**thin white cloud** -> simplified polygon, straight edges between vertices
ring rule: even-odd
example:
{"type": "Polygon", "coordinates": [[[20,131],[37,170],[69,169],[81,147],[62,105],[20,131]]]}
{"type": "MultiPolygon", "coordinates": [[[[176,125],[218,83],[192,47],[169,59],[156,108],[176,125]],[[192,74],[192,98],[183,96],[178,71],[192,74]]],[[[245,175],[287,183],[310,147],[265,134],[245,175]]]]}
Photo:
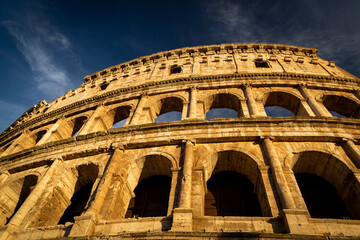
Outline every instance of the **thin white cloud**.
{"type": "Polygon", "coordinates": [[[71,44],[67,37],[48,22],[40,19],[34,16],[29,18],[29,16],[21,19],[2,22],[2,23],[8,30],[10,34],[15,40],[17,48],[23,55],[27,63],[30,65],[37,88],[44,92],[49,97],[61,95],[69,88],[70,82],[67,72],[56,59],[56,54],[60,51],[69,51],[71,44]]]}

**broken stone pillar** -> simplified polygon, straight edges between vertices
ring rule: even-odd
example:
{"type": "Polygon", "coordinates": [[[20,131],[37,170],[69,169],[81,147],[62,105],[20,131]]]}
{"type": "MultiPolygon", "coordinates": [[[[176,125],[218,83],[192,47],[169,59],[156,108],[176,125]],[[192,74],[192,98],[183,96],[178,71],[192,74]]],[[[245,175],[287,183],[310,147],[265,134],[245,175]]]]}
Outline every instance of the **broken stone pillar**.
{"type": "Polygon", "coordinates": [[[173,221],[171,231],[192,231],[193,211],[191,207],[191,199],[192,179],[192,175],[194,156],[194,143],[190,140],[184,140],[185,144],[185,148],[184,161],[182,169],[182,175],[180,192],[179,207],[173,210],[173,221]]]}

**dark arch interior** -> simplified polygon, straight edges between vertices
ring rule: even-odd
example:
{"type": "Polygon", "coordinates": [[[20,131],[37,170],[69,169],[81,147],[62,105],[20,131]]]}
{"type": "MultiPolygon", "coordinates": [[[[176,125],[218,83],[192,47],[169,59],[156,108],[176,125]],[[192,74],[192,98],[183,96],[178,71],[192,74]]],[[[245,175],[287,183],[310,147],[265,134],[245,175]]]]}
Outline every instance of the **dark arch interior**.
{"type": "Polygon", "coordinates": [[[182,111],[183,107],[183,103],[181,99],[176,97],[169,97],[161,100],[161,105],[156,117],[155,122],[177,121],[181,120],[182,111]]]}
{"type": "Polygon", "coordinates": [[[346,219],[350,218],[350,213],[349,213],[340,197],[339,197],[335,188],[328,182],[322,178],[313,174],[305,173],[296,173],[295,176],[305,202],[309,212],[312,218],[325,218],[346,219]]]}
{"type": "Polygon", "coordinates": [[[114,110],[115,111],[114,115],[113,124],[112,128],[118,128],[123,127],[126,122],[126,121],[130,114],[131,107],[129,106],[121,106],[123,107],[119,107],[114,110]]]}
{"type": "Polygon", "coordinates": [[[231,94],[221,93],[222,94],[217,94],[210,96],[208,100],[210,105],[207,112],[206,113],[206,119],[209,120],[216,118],[236,118],[242,115],[243,114],[240,114],[241,109],[241,105],[239,99],[235,96],[231,94]]]}
{"type": "Polygon", "coordinates": [[[42,130],[38,132],[37,132],[35,136],[35,144],[39,142],[44,135],[45,135],[47,131],[46,130],[42,130]]]}
{"type": "Polygon", "coordinates": [[[341,117],[341,116],[349,118],[360,118],[360,109],[359,104],[347,98],[340,96],[332,95],[328,95],[324,97],[323,103],[324,105],[334,117],[341,117]],[[341,115],[336,115],[339,114],[341,115]]]}
{"type": "Polygon", "coordinates": [[[79,176],[75,186],[75,190],[73,195],[71,199],[71,204],[67,208],[60,219],[58,224],[64,224],[67,222],[74,222],[74,216],[80,216],[85,209],[86,205],[89,200],[91,193],[92,188],[95,181],[98,175],[98,167],[92,163],[88,165],[82,165],[77,168],[79,176]]]}
{"type": "Polygon", "coordinates": [[[296,97],[288,93],[282,92],[270,92],[268,96],[264,105],[266,113],[270,110],[271,116],[287,116],[291,114],[288,112],[292,112],[292,116],[296,115],[297,116],[306,116],[308,115],[305,110],[301,104],[299,99],[296,97]],[[280,108],[275,108],[271,109],[266,107],[275,107],[275,106],[280,108]],[[271,113],[273,112],[271,111],[275,112],[277,113],[271,113]],[[287,112],[285,111],[283,110],[287,110],[287,112]]]}
{"type": "Polygon", "coordinates": [[[207,182],[208,191],[205,197],[205,215],[212,216],[262,216],[260,205],[256,194],[254,192],[254,186],[245,176],[235,172],[229,171],[222,172],[219,172],[213,175],[207,182]]]}
{"type": "Polygon", "coordinates": [[[167,214],[169,197],[171,185],[171,177],[164,175],[156,175],[145,179],[138,184],[134,191],[135,197],[130,202],[128,210],[126,217],[149,217],[166,216],[167,214]]]}
{"type": "Polygon", "coordinates": [[[14,210],[12,215],[11,216],[7,218],[7,220],[6,224],[10,221],[13,216],[25,201],[27,197],[28,197],[32,190],[35,186],[38,180],[38,177],[35,175],[27,175],[23,180],[23,182],[19,197],[19,199],[14,210]]]}
{"type": "Polygon", "coordinates": [[[79,117],[75,119],[73,130],[71,136],[76,136],[79,131],[82,127],[87,119],[87,117],[83,116],[84,117],[79,117]]]}

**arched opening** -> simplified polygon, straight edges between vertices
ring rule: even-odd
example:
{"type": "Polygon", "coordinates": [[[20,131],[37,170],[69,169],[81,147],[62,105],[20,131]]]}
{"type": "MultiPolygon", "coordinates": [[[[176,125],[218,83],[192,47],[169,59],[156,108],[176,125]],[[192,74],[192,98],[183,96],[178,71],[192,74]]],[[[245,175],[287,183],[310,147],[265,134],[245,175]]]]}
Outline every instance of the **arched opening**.
{"type": "Polygon", "coordinates": [[[139,178],[138,184],[134,191],[135,197],[131,198],[125,217],[127,218],[134,217],[149,217],[166,216],[168,212],[169,197],[171,186],[171,162],[166,157],[159,155],[150,155],[145,157],[145,160],[139,178]]]}
{"type": "Polygon", "coordinates": [[[323,104],[334,117],[358,118],[360,118],[360,108],[359,104],[352,100],[344,97],[342,96],[331,95],[328,95],[324,96],[323,104]]]}
{"type": "Polygon", "coordinates": [[[209,120],[217,118],[236,118],[242,116],[243,116],[241,105],[240,101],[237,96],[233,95],[234,94],[220,93],[222,94],[218,94],[212,95],[206,99],[206,104],[205,102],[206,110],[206,120],[209,120]]]}
{"type": "Polygon", "coordinates": [[[295,176],[302,195],[307,207],[311,217],[314,218],[327,218],[346,219],[350,218],[350,215],[344,204],[341,199],[337,194],[336,189],[332,185],[322,178],[313,174],[303,173],[296,173],[295,176]]]}
{"type": "Polygon", "coordinates": [[[110,128],[118,128],[123,127],[127,120],[130,114],[131,107],[129,106],[124,106],[114,109],[110,114],[112,119],[109,121],[113,122],[111,123],[112,127],[110,128]]]}
{"type": "Polygon", "coordinates": [[[150,217],[165,216],[167,215],[169,194],[170,194],[171,183],[171,179],[169,176],[161,175],[156,175],[143,180],[140,182],[134,191],[136,197],[131,201],[129,205],[129,209],[132,213],[132,217],[150,217]]]}
{"type": "Polygon", "coordinates": [[[329,154],[315,151],[305,151],[307,152],[302,152],[296,156],[297,160],[293,167],[296,179],[305,203],[312,217],[320,217],[325,218],[329,217],[334,218],[343,218],[360,219],[360,207],[358,203],[360,200],[360,183],[349,167],[339,159],[329,154]],[[327,207],[327,204],[332,204],[332,211],[329,206],[324,214],[324,210],[313,210],[316,206],[324,205],[320,207],[327,207]],[[320,193],[330,198],[326,199],[318,196],[320,193]],[[312,195],[307,193],[312,191],[312,195]]]}
{"type": "Polygon", "coordinates": [[[308,116],[308,115],[305,109],[301,103],[300,99],[299,99],[293,95],[285,92],[270,92],[264,104],[264,107],[267,114],[267,116],[276,117],[302,116],[308,116]]]}
{"type": "Polygon", "coordinates": [[[271,216],[271,213],[268,202],[266,197],[259,198],[258,196],[265,196],[266,194],[260,171],[259,170],[256,162],[247,155],[243,153],[235,151],[224,151],[218,153],[216,164],[213,169],[212,174],[207,183],[208,192],[205,195],[205,215],[212,216],[271,216]]]}
{"type": "Polygon", "coordinates": [[[74,217],[80,216],[85,209],[88,202],[90,198],[92,188],[95,181],[98,175],[98,167],[92,163],[88,165],[82,165],[77,168],[79,176],[75,185],[74,193],[70,201],[71,203],[66,209],[60,219],[58,224],[64,224],[67,222],[74,222],[74,217]]]}
{"type": "Polygon", "coordinates": [[[25,177],[6,184],[6,186],[0,189],[1,198],[0,207],[1,214],[0,217],[0,227],[8,223],[17,211],[25,201],[38,181],[38,177],[35,175],[27,175],[25,177]]]}
{"type": "Polygon", "coordinates": [[[34,137],[35,137],[35,146],[42,138],[42,137],[46,134],[47,130],[42,130],[38,132],[37,132],[34,137]]]}
{"type": "Polygon", "coordinates": [[[161,99],[154,107],[156,117],[154,121],[156,122],[160,122],[177,121],[181,120],[183,106],[183,102],[180,98],[176,97],[166,97],[168,98],[161,99]]]}
{"type": "Polygon", "coordinates": [[[262,216],[262,215],[258,199],[254,191],[254,186],[245,176],[235,172],[229,171],[215,173],[207,182],[208,191],[205,197],[205,215],[212,216],[262,216]]]}
{"type": "Polygon", "coordinates": [[[79,117],[74,120],[74,125],[73,130],[71,134],[71,136],[76,136],[82,127],[85,123],[87,119],[87,117],[83,116],[81,117],[79,117]]]}

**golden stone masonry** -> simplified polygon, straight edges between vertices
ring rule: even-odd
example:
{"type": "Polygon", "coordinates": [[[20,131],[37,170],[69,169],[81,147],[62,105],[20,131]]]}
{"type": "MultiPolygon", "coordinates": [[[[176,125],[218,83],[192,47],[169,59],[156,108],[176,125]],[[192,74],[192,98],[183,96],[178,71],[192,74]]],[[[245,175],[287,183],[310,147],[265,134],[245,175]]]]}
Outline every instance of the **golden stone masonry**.
{"type": "Polygon", "coordinates": [[[42,101],[27,111],[0,136],[0,240],[68,239],[360,239],[360,148],[357,144],[360,137],[360,79],[336,66],[334,62],[317,57],[317,49],[279,44],[246,43],[202,46],[177,49],[135,59],[86,76],[78,89],[68,91],[62,96],[49,103],[42,101]],[[227,113],[221,118],[210,116],[217,113],[227,113]]]}

